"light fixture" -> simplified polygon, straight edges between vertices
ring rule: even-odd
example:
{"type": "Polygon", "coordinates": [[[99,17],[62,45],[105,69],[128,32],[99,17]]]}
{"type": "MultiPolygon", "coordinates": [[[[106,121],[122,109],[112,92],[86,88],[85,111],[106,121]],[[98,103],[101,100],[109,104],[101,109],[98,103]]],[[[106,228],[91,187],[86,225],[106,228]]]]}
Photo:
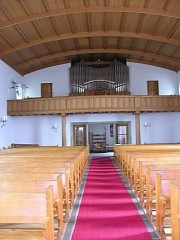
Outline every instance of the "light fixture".
{"type": "Polygon", "coordinates": [[[8,121],[7,116],[8,115],[5,115],[0,118],[0,122],[2,123],[1,128],[6,125],[7,121],[8,121]]]}
{"type": "Polygon", "coordinates": [[[144,127],[146,132],[147,128],[148,128],[152,125],[151,124],[147,122],[144,122],[144,127]]]}
{"type": "Polygon", "coordinates": [[[52,125],[51,129],[52,127],[52,131],[53,129],[56,133],[58,128],[57,124],[53,124],[55,125],[52,125]]]}

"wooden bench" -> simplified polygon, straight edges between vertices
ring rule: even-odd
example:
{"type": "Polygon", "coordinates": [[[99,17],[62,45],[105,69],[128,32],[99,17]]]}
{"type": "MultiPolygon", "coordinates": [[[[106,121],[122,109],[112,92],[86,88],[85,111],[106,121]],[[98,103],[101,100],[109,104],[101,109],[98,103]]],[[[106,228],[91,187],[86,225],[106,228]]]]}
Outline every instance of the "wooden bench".
{"type": "Polygon", "coordinates": [[[44,193],[21,193],[17,192],[9,193],[1,193],[0,196],[0,239],[14,239],[19,240],[32,239],[41,240],[45,239],[50,240],[55,240],[54,233],[54,224],[53,201],[53,189],[51,185],[44,193]],[[16,230],[19,226],[15,224],[22,224],[16,235],[16,230]],[[15,229],[12,231],[13,227],[15,229]]]}
{"type": "Polygon", "coordinates": [[[162,172],[160,173],[156,173],[155,180],[155,185],[156,209],[156,227],[159,232],[160,232],[162,240],[163,239],[165,239],[164,224],[164,218],[165,220],[166,216],[170,216],[170,210],[171,206],[170,197],[170,183],[173,181],[177,181],[180,185],[180,170],[174,171],[169,170],[169,171],[162,172]]]}
{"type": "Polygon", "coordinates": [[[180,184],[172,181],[170,185],[170,194],[171,208],[171,212],[172,230],[172,238],[173,240],[178,239],[180,239],[180,184]]]}
{"type": "MultiPolygon", "coordinates": [[[[58,227],[62,233],[64,225],[63,220],[68,218],[70,207],[72,206],[75,195],[75,192],[79,186],[82,175],[88,160],[88,148],[84,147],[75,147],[73,150],[69,147],[62,148],[52,147],[42,147],[44,148],[39,147],[39,149],[33,148],[28,148],[10,149],[0,152],[0,190],[2,194],[7,193],[17,192],[11,188],[15,187],[20,192],[25,193],[30,192],[33,194],[43,190],[50,183],[53,185],[55,194],[54,205],[57,209],[56,213],[58,218],[58,227]],[[59,174],[62,174],[61,184],[64,190],[62,190],[62,187],[57,187],[55,183],[56,179],[59,174]],[[65,211],[65,215],[64,219],[62,218],[63,214],[63,208],[65,211]],[[62,194],[63,191],[66,194],[62,194]],[[5,184],[6,186],[2,185],[5,184]]],[[[17,234],[21,235],[21,230],[17,234]]],[[[1,234],[4,235],[4,229],[1,234]]]]}

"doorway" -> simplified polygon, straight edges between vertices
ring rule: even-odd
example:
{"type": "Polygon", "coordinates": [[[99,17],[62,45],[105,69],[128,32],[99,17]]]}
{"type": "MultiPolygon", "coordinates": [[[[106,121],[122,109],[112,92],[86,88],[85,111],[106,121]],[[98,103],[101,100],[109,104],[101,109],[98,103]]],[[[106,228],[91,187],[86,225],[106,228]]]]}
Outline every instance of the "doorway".
{"type": "Polygon", "coordinates": [[[73,145],[76,146],[85,146],[87,145],[86,140],[86,125],[84,124],[80,125],[73,125],[73,145]]]}
{"type": "Polygon", "coordinates": [[[119,123],[117,124],[116,125],[116,144],[128,144],[129,142],[128,126],[128,123],[119,123]]]}

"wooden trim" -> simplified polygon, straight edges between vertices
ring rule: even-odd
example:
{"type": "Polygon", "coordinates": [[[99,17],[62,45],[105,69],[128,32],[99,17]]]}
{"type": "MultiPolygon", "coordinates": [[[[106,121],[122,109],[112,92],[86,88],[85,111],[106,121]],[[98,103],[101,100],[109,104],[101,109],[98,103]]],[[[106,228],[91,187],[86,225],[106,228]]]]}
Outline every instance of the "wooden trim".
{"type": "Polygon", "coordinates": [[[66,146],[66,114],[62,114],[62,146],[66,146]]]}
{"type": "Polygon", "coordinates": [[[30,115],[53,114],[81,113],[114,112],[171,112],[173,111],[180,112],[180,96],[157,96],[119,95],[98,95],[94,96],[77,96],[65,97],[43,98],[37,98],[18,100],[7,100],[7,114],[13,116],[30,115]]]}
{"type": "Polygon", "coordinates": [[[141,144],[141,140],[140,125],[140,113],[138,112],[135,113],[135,118],[136,132],[136,144],[141,144]]]}

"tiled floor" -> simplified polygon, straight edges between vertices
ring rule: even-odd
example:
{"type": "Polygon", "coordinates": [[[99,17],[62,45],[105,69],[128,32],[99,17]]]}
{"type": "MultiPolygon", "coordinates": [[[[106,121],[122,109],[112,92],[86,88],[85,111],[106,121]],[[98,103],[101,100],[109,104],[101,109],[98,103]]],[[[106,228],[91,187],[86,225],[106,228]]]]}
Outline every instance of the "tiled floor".
{"type": "MultiPolygon", "coordinates": [[[[68,223],[67,223],[65,231],[63,235],[62,240],[70,240],[75,226],[76,219],[78,214],[79,208],[81,201],[83,193],[86,180],[88,172],[88,169],[87,169],[84,175],[84,177],[78,193],[75,201],[74,208],[72,209],[70,217],[68,223]]],[[[155,230],[152,224],[148,218],[147,217],[143,209],[139,203],[132,190],[129,186],[122,173],[116,165],[115,163],[114,163],[117,168],[118,171],[120,176],[122,177],[123,181],[135,204],[138,210],[140,215],[141,215],[143,220],[146,225],[148,230],[150,233],[152,237],[152,240],[160,240],[160,239],[155,230]]],[[[90,158],[93,156],[111,156],[113,159],[113,154],[112,152],[110,153],[106,153],[92,154],[91,153],[90,158]]]]}

